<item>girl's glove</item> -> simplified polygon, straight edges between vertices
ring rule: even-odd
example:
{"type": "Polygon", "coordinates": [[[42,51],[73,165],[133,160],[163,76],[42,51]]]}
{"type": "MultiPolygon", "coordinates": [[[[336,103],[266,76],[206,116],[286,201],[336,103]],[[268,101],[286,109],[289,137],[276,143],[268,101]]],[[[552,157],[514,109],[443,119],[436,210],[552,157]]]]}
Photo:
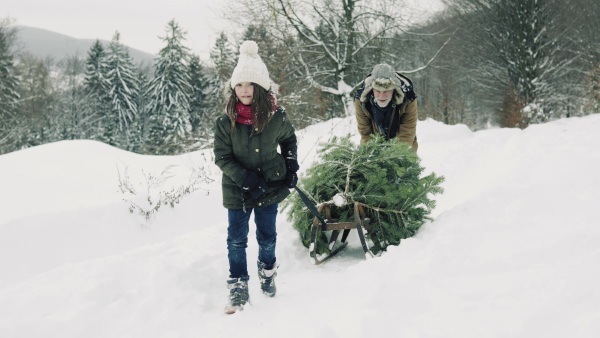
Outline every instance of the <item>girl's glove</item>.
{"type": "Polygon", "coordinates": [[[248,175],[242,185],[242,189],[244,192],[248,192],[253,199],[257,199],[261,196],[267,191],[268,187],[265,181],[254,173],[250,171],[248,175]]]}
{"type": "Polygon", "coordinates": [[[286,166],[287,172],[286,170],[285,184],[287,187],[291,189],[295,187],[298,181],[298,178],[296,173],[299,169],[299,165],[296,159],[292,158],[289,158],[285,160],[286,166]]]}
{"type": "Polygon", "coordinates": [[[293,172],[289,171],[286,173],[285,184],[286,186],[291,189],[295,187],[298,181],[298,178],[296,172],[293,172]]]}

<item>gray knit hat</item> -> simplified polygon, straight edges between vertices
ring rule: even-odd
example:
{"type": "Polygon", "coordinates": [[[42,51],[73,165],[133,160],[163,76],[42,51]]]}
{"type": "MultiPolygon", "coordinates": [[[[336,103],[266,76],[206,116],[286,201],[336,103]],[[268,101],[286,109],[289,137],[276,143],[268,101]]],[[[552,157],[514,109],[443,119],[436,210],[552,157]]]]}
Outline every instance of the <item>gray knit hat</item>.
{"type": "Polygon", "coordinates": [[[231,78],[230,85],[233,90],[237,84],[244,82],[250,82],[258,84],[267,91],[271,89],[271,82],[267,68],[258,54],[258,46],[255,41],[247,40],[242,43],[240,47],[240,53],[238,63],[234,69],[231,78]]]}
{"type": "Polygon", "coordinates": [[[365,85],[373,89],[381,91],[386,91],[396,89],[400,90],[401,83],[396,74],[393,68],[389,64],[384,63],[375,65],[372,71],[370,76],[365,79],[365,85]]]}

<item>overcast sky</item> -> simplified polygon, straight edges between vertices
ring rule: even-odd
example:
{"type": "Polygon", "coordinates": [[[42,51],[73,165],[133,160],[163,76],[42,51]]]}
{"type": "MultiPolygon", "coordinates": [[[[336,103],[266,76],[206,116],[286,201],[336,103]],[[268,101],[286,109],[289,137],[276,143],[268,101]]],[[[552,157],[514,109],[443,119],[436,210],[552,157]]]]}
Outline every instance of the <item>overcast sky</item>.
{"type": "Polygon", "coordinates": [[[9,18],[14,20],[17,25],[28,26],[45,29],[77,38],[111,40],[116,30],[121,33],[121,42],[126,45],[155,55],[165,45],[159,36],[165,36],[165,29],[168,22],[173,18],[187,34],[186,45],[203,59],[207,60],[209,51],[219,31],[226,29],[227,23],[221,16],[221,7],[230,0],[203,1],[199,0],[154,0],[142,2],[134,0],[3,0],[0,9],[0,19],[9,18]]]}
{"type": "MultiPolygon", "coordinates": [[[[122,44],[156,55],[165,44],[159,37],[164,36],[167,23],[173,18],[187,34],[187,41],[185,45],[207,62],[210,50],[214,43],[219,32],[224,30],[230,32],[231,23],[223,19],[222,11],[231,0],[151,0],[142,2],[134,0],[3,0],[0,9],[0,19],[9,18],[15,20],[17,25],[36,27],[63,34],[73,38],[111,40],[116,30],[120,32],[122,44]]],[[[438,10],[442,7],[441,0],[405,0],[404,12],[412,19],[417,19],[426,13],[438,10]]]]}

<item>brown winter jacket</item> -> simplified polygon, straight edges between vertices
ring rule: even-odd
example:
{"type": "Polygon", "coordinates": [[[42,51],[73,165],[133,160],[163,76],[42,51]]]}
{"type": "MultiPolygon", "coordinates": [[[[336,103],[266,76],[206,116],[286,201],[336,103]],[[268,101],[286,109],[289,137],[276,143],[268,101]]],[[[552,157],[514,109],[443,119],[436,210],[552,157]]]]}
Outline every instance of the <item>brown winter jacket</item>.
{"type": "MultiPolygon", "coordinates": [[[[396,130],[396,139],[401,142],[408,143],[416,152],[418,148],[416,133],[416,127],[418,119],[418,112],[416,96],[413,90],[412,83],[409,79],[398,73],[397,74],[403,84],[401,89],[395,90],[394,97],[391,102],[394,106],[394,116],[390,122],[389,130],[396,130]]],[[[368,98],[373,94],[373,88],[365,88],[365,81],[360,84],[355,96],[354,105],[355,107],[358,130],[361,136],[361,143],[367,142],[371,137],[374,132],[378,132],[378,129],[373,120],[371,106],[368,98]]],[[[390,135],[385,135],[387,139],[390,135]]]]}

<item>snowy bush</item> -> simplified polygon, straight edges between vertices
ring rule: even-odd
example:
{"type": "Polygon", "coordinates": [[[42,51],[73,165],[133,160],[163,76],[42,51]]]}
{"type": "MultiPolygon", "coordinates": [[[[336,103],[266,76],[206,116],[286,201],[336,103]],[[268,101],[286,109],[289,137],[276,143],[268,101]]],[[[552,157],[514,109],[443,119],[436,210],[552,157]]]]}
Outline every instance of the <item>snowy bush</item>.
{"type": "Polygon", "coordinates": [[[162,170],[158,175],[146,172],[142,170],[143,181],[132,182],[128,172],[128,167],[124,168],[123,172],[117,168],[119,179],[119,191],[124,195],[123,200],[128,204],[128,208],[131,213],[136,213],[143,216],[145,221],[149,221],[159,210],[163,205],[167,205],[173,208],[177,204],[186,196],[201,188],[202,185],[214,181],[206,175],[203,170],[195,169],[189,175],[188,180],[181,183],[174,182],[177,177],[180,181],[182,176],[178,176],[172,173],[176,166],[172,165],[162,170]]]}

